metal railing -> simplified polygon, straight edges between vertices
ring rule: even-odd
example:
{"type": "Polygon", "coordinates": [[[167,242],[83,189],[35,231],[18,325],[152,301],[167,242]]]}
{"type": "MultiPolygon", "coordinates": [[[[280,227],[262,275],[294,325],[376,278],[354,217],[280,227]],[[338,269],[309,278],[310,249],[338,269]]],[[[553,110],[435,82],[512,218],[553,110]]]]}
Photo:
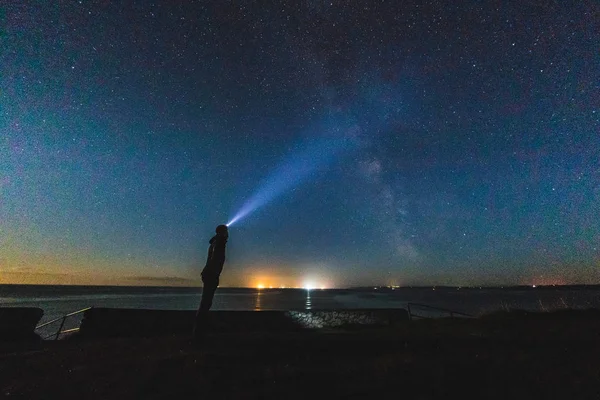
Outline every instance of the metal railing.
{"type": "Polygon", "coordinates": [[[93,307],[89,307],[82,309],[65,315],[44,323],[40,325],[36,326],[35,331],[39,330],[39,329],[58,322],[61,321],[59,327],[56,332],[41,338],[45,340],[53,336],[54,336],[54,340],[57,340],[61,334],[71,333],[74,332],[78,332],[80,328],[79,327],[70,329],[63,330],[64,325],[67,318],[84,312],[91,309],[93,307]]]}
{"type": "Polygon", "coordinates": [[[473,318],[473,315],[468,314],[456,311],[438,307],[417,303],[408,303],[407,306],[410,321],[414,318],[418,318],[423,319],[433,318],[430,316],[421,315],[413,313],[413,308],[432,310],[437,312],[441,312],[447,314],[449,314],[450,318],[454,318],[456,316],[469,318],[473,318]]]}

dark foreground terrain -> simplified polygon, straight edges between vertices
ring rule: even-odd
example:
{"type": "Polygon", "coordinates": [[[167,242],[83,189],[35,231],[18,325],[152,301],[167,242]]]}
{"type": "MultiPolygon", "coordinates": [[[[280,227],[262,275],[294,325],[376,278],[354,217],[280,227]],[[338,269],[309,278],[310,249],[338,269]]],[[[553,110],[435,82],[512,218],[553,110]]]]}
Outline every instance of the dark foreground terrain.
{"type": "Polygon", "coordinates": [[[474,320],[423,320],[385,329],[357,329],[290,333],[208,334],[204,346],[192,346],[186,336],[89,340],[68,340],[31,345],[1,345],[0,350],[0,394],[7,398],[43,399],[52,398],[70,399],[267,398],[295,398],[302,399],[325,398],[376,398],[380,396],[417,399],[441,398],[600,399],[600,313],[593,311],[566,311],[546,314],[503,313],[474,320]]]}

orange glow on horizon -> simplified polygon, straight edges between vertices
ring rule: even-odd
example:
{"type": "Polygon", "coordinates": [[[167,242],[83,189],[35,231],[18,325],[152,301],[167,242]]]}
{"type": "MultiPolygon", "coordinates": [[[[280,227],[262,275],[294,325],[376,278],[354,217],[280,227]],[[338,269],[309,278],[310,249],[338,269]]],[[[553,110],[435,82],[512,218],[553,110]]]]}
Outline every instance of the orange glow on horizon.
{"type": "Polygon", "coordinates": [[[317,280],[311,281],[296,277],[281,277],[259,276],[260,277],[250,279],[246,287],[255,288],[259,290],[268,289],[308,289],[310,290],[317,289],[323,290],[334,287],[330,283],[324,280],[322,281],[317,280]]]}

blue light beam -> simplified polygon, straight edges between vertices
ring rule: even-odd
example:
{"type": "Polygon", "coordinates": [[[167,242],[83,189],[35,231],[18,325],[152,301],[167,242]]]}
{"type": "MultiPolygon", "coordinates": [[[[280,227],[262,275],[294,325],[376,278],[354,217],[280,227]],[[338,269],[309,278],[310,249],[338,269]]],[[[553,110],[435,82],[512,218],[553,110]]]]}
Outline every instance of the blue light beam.
{"type": "Polygon", "coordinates": [[[269,203],[292,188],[304,182],[314,173],[329,165],[338,155],[355,147],[357,142],[352,135],[339,136],[339,135],[314,140],[305,144],[298,153],[292,154],[290,158],[281,163],[273,173],[263,180],[257,191],[250,197],[226,225],[230,226],[240,221],[253,212],[269,203]]]}

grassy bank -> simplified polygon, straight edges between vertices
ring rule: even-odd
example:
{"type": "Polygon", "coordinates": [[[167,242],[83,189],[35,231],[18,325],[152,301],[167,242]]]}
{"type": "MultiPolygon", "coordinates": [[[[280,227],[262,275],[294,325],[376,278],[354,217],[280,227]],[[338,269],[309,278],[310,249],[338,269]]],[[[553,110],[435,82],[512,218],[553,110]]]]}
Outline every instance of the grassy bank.
{"type": "Polygon", "coordinates": [[[473,320],[422,320],[387,329],[270,334],[266,333],[207,335],[205,346],[194,347],[185,336],[136,339],[114,339],[98,341],[64,341],[44,343],[36,347],[5,349],[0,358],[1,394],[9,398],[46,398],[79,399],[84,398],[155,399],[184,397],[207,398],[370,398],[381,395],[408,396],[412,398],[446,398],[452,395],[485,398],[600,398],[600,315],[596,312],[578,312],[570,311],[547,314],[502,313],[473,320]]]}

